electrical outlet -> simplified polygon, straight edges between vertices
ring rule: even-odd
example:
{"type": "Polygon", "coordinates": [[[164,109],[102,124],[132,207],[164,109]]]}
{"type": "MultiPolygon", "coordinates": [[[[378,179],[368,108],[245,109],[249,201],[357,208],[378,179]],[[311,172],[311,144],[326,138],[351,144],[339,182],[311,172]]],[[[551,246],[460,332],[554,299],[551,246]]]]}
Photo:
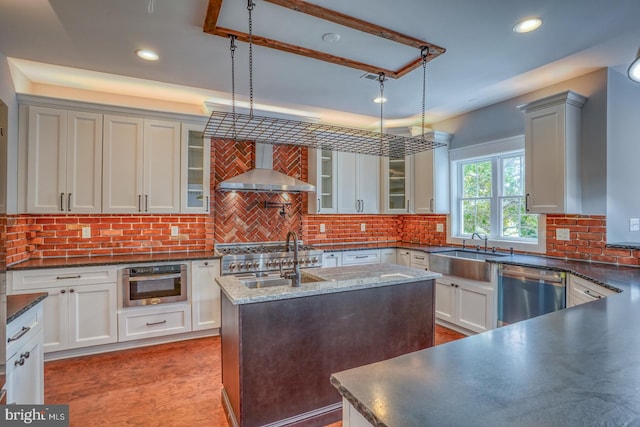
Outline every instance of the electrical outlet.
{"type": "Polygon", "coordinates": [[[171,226],[171,236],[178,236],[179,232],[179,227],[177,226],[171,226]]]}
{"type": "Polygon", "coordinates": [[[444,225],[440,223],[436,224],[436,231],[439,232],[443,232],[444,230],[444,225]]]}
{"type": "Polygon", "coordinates": [[[365,232],[366,230],[366,225],[365,223],[361,223],[360,230],[361,228],[361,232],[365,232]]]}
{"type": "Polygon", "coordinates": [[[566,241],[570,240],[570,230],[568,229],[564,229],[558,228],[560,229],[556,229],[556,240],[561,240],[566,241]]]}
{"type": "Polygon", "coordinates": [[[91,228],[87,226],[88,227],[82,227],[82,238],[90,238],[91,236],[91,228]]]}
{"type": "Polygon", "coordinates": [[[632,231],[640,231],[640,218],[630,218],[629,223],[629,230],[632,231]]]}
{"type": "Polygon", "coordinates": [[[326,228],[324,223],[321,223],[320,226],[320,232],[323,233],[326,231],[326,228]]]}

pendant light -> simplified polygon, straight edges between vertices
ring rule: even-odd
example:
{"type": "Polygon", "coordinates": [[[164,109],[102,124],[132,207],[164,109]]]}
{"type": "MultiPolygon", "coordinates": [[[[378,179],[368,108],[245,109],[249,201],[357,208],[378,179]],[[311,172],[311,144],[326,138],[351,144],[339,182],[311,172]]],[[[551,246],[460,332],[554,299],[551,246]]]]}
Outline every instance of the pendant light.
{"type": "Polygon", "coordinates": [[[628,75],[630,79],[636,82],[640,82],[640,49],[639,49],[635,59],[631,64],[628,69],[628,75]]]}

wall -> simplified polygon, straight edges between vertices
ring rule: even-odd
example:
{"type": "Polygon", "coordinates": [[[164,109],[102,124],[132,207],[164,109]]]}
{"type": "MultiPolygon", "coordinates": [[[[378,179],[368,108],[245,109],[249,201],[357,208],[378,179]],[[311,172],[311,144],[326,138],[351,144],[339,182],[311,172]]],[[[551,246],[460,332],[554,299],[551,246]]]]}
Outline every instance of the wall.
{"type": "Polygon", "coordinates": [[[607,150],[607,69],[602,69],[583,76],[476,110],[432,125],[434,129],[451,133],[453,136],[450,148],[458,148],[524,134],[524,121],[523,114],[517,107],[523,104],[561,92],[571,90],[589,98],[582,111],[582,172],[583,212],[590,214],[606,214],[607,150]]]}
{"type": "Polygon", "coordinates": [[[607,232],[607,242],[636,242],[640,245],[640,231],[629,231],[629,218],[640,218],[640,196],[636,189],[638,181],[638,165],[640,161],[640,84],[633,82],[626,76],[610,69],[609,74],[608,107],[607,166],[608,173],[607,186],[607,213],[609,225],[607,232]]]}

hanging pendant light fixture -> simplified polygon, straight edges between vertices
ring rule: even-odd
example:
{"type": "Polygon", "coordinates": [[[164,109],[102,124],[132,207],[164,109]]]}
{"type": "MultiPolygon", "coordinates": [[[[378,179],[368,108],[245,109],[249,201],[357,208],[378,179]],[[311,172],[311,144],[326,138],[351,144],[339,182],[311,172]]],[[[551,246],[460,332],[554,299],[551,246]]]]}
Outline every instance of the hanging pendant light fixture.
{"type": "MultiPolygon", "coordinates": [[[[236,113],[235,108],[235,93],[232,94],[233,112],[212,111],[204,130],[204,137],[250,141],[265,144],[294,146],[388,157],[401,157],[425,151],[446,145],[435,140],[432,134],[424,134],[424,87],[423,91],[423,131],[421,137],[408,137],[384,133],[382,102],[381,106],[380,132],[334,125],[254,115],[253,106],[253,57],[252,12],[255,5],[252,0],[248,0],[249,24],[248,42],[249,46],[249,114],[236,113]]],[[[380,73],[381,98],[383,93],[385,77],[384,73],[380,73]]],[[[235,38],[232,37],[232,69],[234,64],[233,57],[235,38]]],[[[427,62],[424,56],[422,62],[427,62]]]]}
{"type": "Polygon", "coordinates": [[[628,75],[630,79],[636,82],[640,82],[640,48],[638,51],[635,59],[631,64],[628,69],[628,75]]]}

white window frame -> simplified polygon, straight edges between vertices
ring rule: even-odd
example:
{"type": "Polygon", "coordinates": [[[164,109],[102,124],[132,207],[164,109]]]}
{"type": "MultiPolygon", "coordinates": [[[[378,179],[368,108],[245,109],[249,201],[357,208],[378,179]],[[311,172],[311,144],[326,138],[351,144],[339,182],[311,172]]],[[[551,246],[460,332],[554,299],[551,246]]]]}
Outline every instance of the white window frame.
{"type": "MultiPolygon", "coordinates": [[[[447,243],[451,244],[462,245],[464,239],[468,246],[485,243],[477,240],[471,243],[470,236],[462,235],[458,228],[460,225],[459,194],[461,194],[462,183],[460,181],[459,166],[463,163],[485,159],[499,155],[506,156],[510,153],[522,152],[524,148],[524,134],[512,137],[450,150],[449,154],[450,162],[450,214],[447,218],[447,243]]],[[[540,213],[538,221],[538,240],[512,239],[496,236],[489,236],[487,244],[489,248],[495,247],[501,249],[507,250],[511,248],[515,250],[537,253],[546,253],[546,216],[540,213]]],[[[498,221],[500,215],[499,211],[492,210],[492,226],[494,221],[498,221]]],[[[495,186],[499,182],[497,178],[493,180],[495,186]]],[[[497,195],[497,188],[493,188],[493,194],[497,195]]],[[[499,167],[493,171],[500,171],[499,167]]]]}

